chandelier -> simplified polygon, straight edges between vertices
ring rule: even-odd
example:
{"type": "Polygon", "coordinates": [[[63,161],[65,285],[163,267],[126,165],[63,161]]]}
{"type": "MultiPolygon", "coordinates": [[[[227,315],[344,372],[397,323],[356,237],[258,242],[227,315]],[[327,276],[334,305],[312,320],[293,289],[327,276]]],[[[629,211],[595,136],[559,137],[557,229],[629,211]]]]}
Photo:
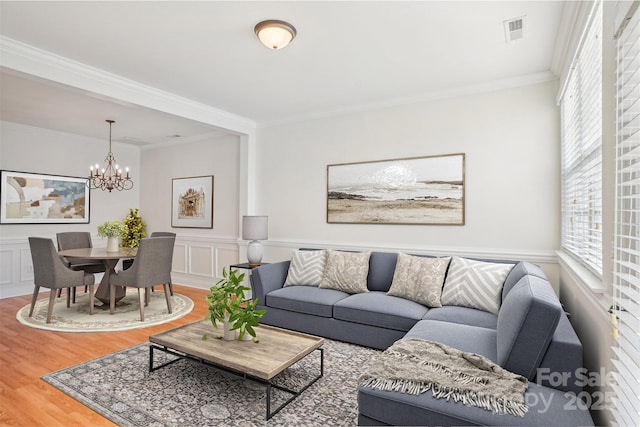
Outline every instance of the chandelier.
{"type": "Polygon", "coordinates": [[[106,158],[105,157],[106,166],[100,170],[98,164],[92,165],[90,168],[90,176],[87,182],[88,188],[95,189],[108,190],[110,193],[113,189],[122,190],[128,190],[133,188],[133,182],[130,178],[129,173],[129,168],[125,168],[125,174],[123,177],[123,172],[116,163],[115,159],[112,152],[111,143],[111,128],[115,120],[106,120],[109,125],[109,151],[106,158]]]}

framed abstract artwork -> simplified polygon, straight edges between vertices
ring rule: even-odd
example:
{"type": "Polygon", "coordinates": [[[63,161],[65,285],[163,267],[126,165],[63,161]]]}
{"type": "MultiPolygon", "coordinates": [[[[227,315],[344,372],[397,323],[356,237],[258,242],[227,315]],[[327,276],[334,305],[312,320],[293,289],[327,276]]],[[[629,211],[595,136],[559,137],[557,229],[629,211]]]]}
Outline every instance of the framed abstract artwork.
{"type": "Polygon", "coordinates": [[[87,178],[33,173],[2,170],[0,186],[0,224],[49,224],[72,223],[90,223],[90,191],[87,185],[87,178]]]}
{"type": "Polygon", "coordinates": [[[353,163],[327,165],[327,223],[379,224],[412,224],[465,225],[465,153],[353,163]]]}
{"type": "Polygon", "coordinates": [[[198,177],[176,178],[172,179],[172,227],[177,228],[213,228],[213,214],[214,176],[200,176],[198,177]]]}

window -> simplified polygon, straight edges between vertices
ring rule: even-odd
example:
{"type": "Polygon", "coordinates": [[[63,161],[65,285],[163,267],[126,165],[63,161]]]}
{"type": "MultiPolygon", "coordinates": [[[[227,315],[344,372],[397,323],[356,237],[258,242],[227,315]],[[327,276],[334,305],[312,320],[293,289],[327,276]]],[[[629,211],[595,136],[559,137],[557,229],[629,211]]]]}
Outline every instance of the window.
{"type": "Polygon", "coordinates": [[[602,116],[602,2],[595,2],[575,57],[560,98],[562,142],[562,248],[600,277],[602,273],[602,116]]]}
{"type": "Polygon", "coordinates": [[[635,425],[640,417],[640,13],[638,8],[619,34],[617,42],[617,82],[616,86],[617,96],[616,179],[615,238],[613,269],[613,311],[618,333],[613,350],[615,354],[613,362],[618,375],[614,388],[616,396],[614,400],[614,417],[617,424],[622,426],[635,425]]]}

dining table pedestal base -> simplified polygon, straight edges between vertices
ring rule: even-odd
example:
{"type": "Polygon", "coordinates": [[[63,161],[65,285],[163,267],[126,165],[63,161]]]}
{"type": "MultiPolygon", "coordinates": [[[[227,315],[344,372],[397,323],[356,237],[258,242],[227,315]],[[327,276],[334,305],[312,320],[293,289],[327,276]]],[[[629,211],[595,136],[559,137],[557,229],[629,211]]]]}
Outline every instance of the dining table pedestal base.
{"type": "MultiPolygon", "coordinates": [[[[75,249],[64,250],[57,252],[62,256],[68,258],[78,258],[96,260],[101,260],[105,266],[105,272],[95,293],[94,297],[103,303],[103,308],[109,307],[110,303],[110,276],[115,273],[115,268],[120,259],[134,259],[137,253],[137,248],[121,248],[116,252],[110,252],[103,248],[77,248],[75,249]]],[[[123,286],[115,286],[115,303],[124,298],[126,294],[126,288],[123,286]]]]}
{"type": "MultiPolygon", "coordinates": [[[[95,298],[102,302],[105,305],[102,307],[109,307],[110,299],[110,285],[109,283],[111,274],[115,274],[115,267],[118,263],[118,259],[105,259],[104,262],[106,268],[102,279],[95,293],[95,298]]],[[[124,286],[115,286],[115,299],[116,303],[125,297],[126,293],[126,290],[124,286]]]]}

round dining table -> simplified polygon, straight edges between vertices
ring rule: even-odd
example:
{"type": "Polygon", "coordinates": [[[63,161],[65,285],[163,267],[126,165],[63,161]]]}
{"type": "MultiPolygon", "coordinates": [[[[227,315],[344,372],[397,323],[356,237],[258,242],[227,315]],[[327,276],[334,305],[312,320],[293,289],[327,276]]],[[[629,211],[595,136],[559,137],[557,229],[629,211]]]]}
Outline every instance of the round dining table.
{"type": "MultiPolygon", "coordinates": [[[[79,248],[75,249],[62,250],[57,253],[62,256],[68,258],[78,258],[96,260],[101,260],[105,266],[105,273],[95,293],[95,298],[99,300],[104,304],[103,307],[109,307],[110,299],[110,276],[115,273],[115,267],[120,259],[134,259],[137,253],[137,248],[121,248],[116,252],[108,252],[106,248],[79,248]]],[[[115,293],[115,300],[116,302],[124,298],[126,291],[124,286],[116,286],[115,293]]]]}

